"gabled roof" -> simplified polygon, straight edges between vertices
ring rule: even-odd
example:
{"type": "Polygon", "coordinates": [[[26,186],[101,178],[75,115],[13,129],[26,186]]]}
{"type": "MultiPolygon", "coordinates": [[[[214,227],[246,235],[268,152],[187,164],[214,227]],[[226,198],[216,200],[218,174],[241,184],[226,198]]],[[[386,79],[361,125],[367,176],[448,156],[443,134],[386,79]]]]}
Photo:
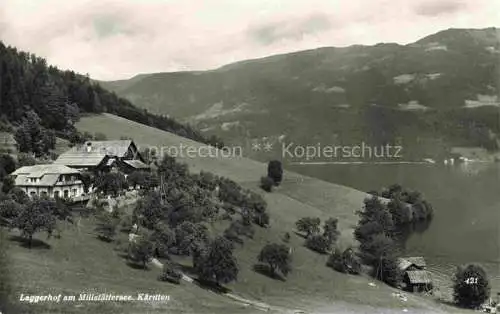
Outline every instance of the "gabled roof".
{"type": "Polygon", "coordinates": [[[55,163],[71,166],[77,166],[88,167],[97,166],[103,162],[106,157],[113,157],[122,158],[126,156],[131,146],[136,147],[132,140],[117,140],[115,141],[88,141],[81,145],[72,148],[59,156],[55,163]]]}
{"type": "Polygon", "coordinates": [[[411,284],[428,284],[432,283],[432,280],[429,271],[419,270],[417,271],[407,271],[406,274],[411,284]]]}
{"type": "Polygon", "coordinates": [[[106,154],[98,153],[95,152],[77,151],[70,150],[65,153],[61,154],[58,158],[54,163],[54,164],[70,166],[79,166],[86,167],[97,166],[102,163],[107,156],[106,154]]]}

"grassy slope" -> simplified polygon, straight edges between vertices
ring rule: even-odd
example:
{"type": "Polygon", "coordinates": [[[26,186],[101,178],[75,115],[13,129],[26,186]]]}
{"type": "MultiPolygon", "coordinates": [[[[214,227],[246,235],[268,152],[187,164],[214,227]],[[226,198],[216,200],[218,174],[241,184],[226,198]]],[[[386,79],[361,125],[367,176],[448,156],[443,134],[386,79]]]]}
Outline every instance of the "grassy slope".
{"type": "MultiPolygon", "coordinates": [[[[354,211],[360,208],[365,194],[356,190],[292,173],[286,172],[284,184],[271,194],[264,193],[271,219],[271,229],[258,228],[253,240],[246,239],[244,247],[237,249],[240,272],[238,281],[229,285],[238,295],[283,307],[323,311],[336,309],[345,313],[387,313],[389,307],[399,312],[401,308],[425,308],[427,313],[447,312],[458,313],[457,309],[447,308],[431,300],[412,295],[406,304],[391,296],[393,289],[378,283],[376,288],[368,285],[370,278],[348,276],[335,272],[325,266],[327,257],[313,253],[302,246],[304,240],[293,233],[295,221],[303,216],[338,217],[342,234],[341,245],[345,246],[352,242],[352,227],[357,221],[354,211]],[[261,248],[266,242],[278,242],[286,231],[292,233],[291,244],[294,248],[293,271],[285,282],[274,280],[253,272],[252,267],[261,248]]],[[[59,291],[65,289],[78,292],[87,288],[102,289],[116,293],[122,291],[130,293],[142,292],[147,288],[171,295],[172,302],[163,308],[180,312],[236,312],[242,309],[240,305],[232,303],[225,298],[186,284],[176,287],[158,282],[154,271],[146,272],[130,269],[118,255],[110,249],[111,245],[92,238],[89,227],[84,234],[69,230],[63,235],[63,239],[49,241],[54,244],[51,251],[29,251],[17,247],[13,249],[17,269],[26,288],[36,291],[59,291]]],[[[84,117],[76,126],[82,131],[103,132],[111,139],[126,135],[134,138],[139,145],[177,145],[181,143],[197,146],[201,144],[111,115],[84,117]]],[[[264,164],[247,159],[240,160],[208,158],[183,159],[193,172],[203,170],[228,177],[255,191],[261,192],[257,187],[258,180],[267,168],[264,164]]],[[[226,223],[216,224],[212,228],[222,231],[226,223]]],[[[133,308],[127,313],[140,312],[138,308],[133,308]]],[[[247,312],[256,312],[250,308],[247,312]]]]}

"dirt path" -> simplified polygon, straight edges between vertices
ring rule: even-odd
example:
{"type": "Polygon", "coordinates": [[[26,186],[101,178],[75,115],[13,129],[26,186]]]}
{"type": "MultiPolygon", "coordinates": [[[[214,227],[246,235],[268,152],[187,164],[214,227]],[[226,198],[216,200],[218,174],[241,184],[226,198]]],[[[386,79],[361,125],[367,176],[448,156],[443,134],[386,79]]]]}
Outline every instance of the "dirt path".
{"type": "MultiPolygon", "coordinates": [[[[230,299],[246,306],[250,306],[256,309],[266,312],[285,313],[289,314],[298,313],[306,313],[305,311],[297,309],[296,310],[279,307],[270,305],[266,303],[248,299],[242,297],[236,294],[232,293],[223,293],[221,294],[230,299]]],[[[163,264],[157,258],[153,258],[151,262],[154,266],[158,268],[163,269],[163,264]]],[[[194,279],[182,273],[182,280],[187,282],[193,284],[194,279]]]]}

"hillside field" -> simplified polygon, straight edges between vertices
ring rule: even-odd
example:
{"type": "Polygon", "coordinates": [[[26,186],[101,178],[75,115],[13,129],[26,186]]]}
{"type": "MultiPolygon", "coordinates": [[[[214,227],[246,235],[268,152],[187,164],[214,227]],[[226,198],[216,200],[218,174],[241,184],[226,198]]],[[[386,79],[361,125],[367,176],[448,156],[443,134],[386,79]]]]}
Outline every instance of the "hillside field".
{"type": "MultiPolygon", "coordinates": [[[[441,304],[432,299],[408,294],[408,302],[403,302],[391,295],[395,290],[379,282],[373,287],[368,284],[374,280],[363,276],[350,276],[338,273],[325,266],[327,256],[314,253],[303,246],[304,239],[294,233],[294,222],[305,216],[319,216],[323,221],[331,216],[339,219],[339,228],[342,234],[339,244],[342,248],[353,244],[352,229],[358,220],[355,211],[361,209],[366,194],[360,191],[285,171],[283,184],[271,193],[265,193],[258,188],[259,178],[266,173],[266,165],[246,158],[198,158],[177,158],[188,164],[191,172],[208,171],[227,177],[263,195],[268,204],[268,209],[271,219],[270,228],[265,229],[257,227],[254,239],[245,239],[244,245],[235,249],[240,269],[237,281],[228,285],[233,292],[241,297],[262,302],[291,311],[298,309],[313,313],[325,312],[346,313],[400,313],[405,308],[410,313],[460,313],[461,310],[441,304]],[[285,281],[274,280],[253,271],[252,267],[256,262],[259,251],[268,242],[280,242],[285,232],[291,232],[290,244],[293,248],[292,272],[285,281]]],[[[60,293],[64,291],[74,293],[89,289],[101,292],[132,294],[147,292],[170,294],[170,303],[153,305],[138,303],[113,305],[106,303],[103,308],[91,307],[93,313],[254,313],[258,310],[184,282],[177,286],[160,282],[156,278],[158,270],[143,271],[130,268],[113,248],[114,244],[102,243],[94,237],[92,220],[82,218],[80,227],[71,226],[64,231],[61,239],[46,240],[44,233],[38,237],[53,247],[49,250],[20,248],[14,241],[10,244],[16,279],[20,292],[38,293],[54,291],[60,293]]],[[[98,132],[106,134],[109,139],[118,139],[123,136],[131,137],[140,146],[177,146],[181,143],[198,147],[202,144],[108,114],[83,117],[76,125],[80,131],[98,132]]],[[[56,308],[61,313],[89,313],[89,308],[66,305],[60,308],[55,304],[50,313],[56,308]]],[[[227,222],[218,222],[209,227],[214,231],[224,231],[227,222]]],[[[44,313],[41,308],[37,313],[44,313]]]]}

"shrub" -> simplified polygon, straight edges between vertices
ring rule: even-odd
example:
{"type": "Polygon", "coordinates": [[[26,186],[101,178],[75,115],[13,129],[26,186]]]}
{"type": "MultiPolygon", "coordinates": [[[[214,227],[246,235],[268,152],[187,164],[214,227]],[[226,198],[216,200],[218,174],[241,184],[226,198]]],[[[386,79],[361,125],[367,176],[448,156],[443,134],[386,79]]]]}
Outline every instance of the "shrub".
{"type": "Polygon", "coordinates": [[[270,219],[268,214],[264,212],[265,213],[259,214],[254,215],[254,223],[262,227],[265,227],[269,225],[269,223],[270,219]]]}
{"type": "Polygon", "coordinates": [[[260,186],[264,191],[268,192],[272,192],[272,189],[275,183],[274,183],[273,179],[269,177],[264,177],[263,175],[260,180],[260,186]]]}
{"type": "Polygon", "coordinates": [[[352,249],[348,248],[343,252],[341,254],[339,250],[335,250],[329,257],[327,262],[327,266],[332,268],[337,271],[344,273],[353,274],[359,274],[361,271],[361,264],[352,249]]]}
{"type": "Polygon", "coordinates": [[[302,218],[296,222],[297,231],[306,233],[306,237],[308,237],[319,232],[320,231],[319,227],[321,222],[319,218],[306,217],[302,218]]]}
{"type": "Polygon", "coordinates": [[[322,254],[326,254],[330,249],[330,242],[328,238],[322,235],[313,235],[307,239],[305,244],[307,248],[322,254]]]}
{"type": "Polygon", "coordinates": [[[273,181],[275,185],[279,185],[281,183],[283,176],[283,170],[281,162],[277,160],[273,160],[268,163],[268,177],[270,177],[273,181]]]}
{"type": "Polygon", "coordinates": [[[170,263],[167,263],[163,265],[163,269],[158,279],[161,281],[167,281],[176,284],[180,284],[180,282],[182,278],[182,273],[173,267],[170,263]]]}

